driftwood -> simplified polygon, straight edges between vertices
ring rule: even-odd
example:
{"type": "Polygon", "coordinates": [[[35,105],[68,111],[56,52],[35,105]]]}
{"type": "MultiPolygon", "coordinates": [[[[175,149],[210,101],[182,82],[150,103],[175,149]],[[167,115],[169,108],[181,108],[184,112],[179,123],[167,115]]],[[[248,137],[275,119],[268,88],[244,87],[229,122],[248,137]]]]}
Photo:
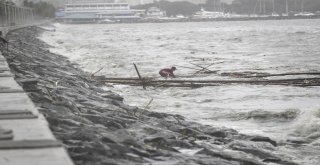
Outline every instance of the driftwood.
{"type": "MultiPolygon", "coordinates": [[[[247,80],[198,80],[176,79],[170,79],[168,80],[152,78],[144,78],[143,81],[143,85],[146,86],[152,86],[159,87],[157,86],[168,87],[194,87],[215,86],[219,85],[240,84],[263,85],[281,85],[304,86],[320,86],[320,78],[307,78],[285,79],[281,79],[269,80],[263,79],[255,80],[257,79],[247,80]]],[[[141,79],[135,78],[102,78],[100,77],[95,80],[97,81],[105,83],[125,84],[128,85],[137,86],[141,86],[141,79]]]]}
{"type": "Polygon", "coordinates": [[[146,89],[145,83],[144,82],[144,78],[143,80],[138,69],[135,63],[133,63],[134,66],[138,76],[141,84],[142,84],[144,90],[145,89],[146,89]]]}
{"type": "Polygon", "coordinates": [[[95,74],[96,74],[102,70],[103,68],[104,67],[101,68],[95,72],[91,74],[91,77],[95,76],[95,74]]]}
{"type": "Polygon", "coordinates": [[[273,77],[287,76],[304,75],[310,75],[314,76],[316,75],[320,75],[320,72],[292,72],[286,73],[272,74],[264,72],[227,72],[223,73],[220,73],[221,76],[235,77],[238,78],[256,78],[273,77]]]}
{"type": "Polygon", "coordinates": [[[180,68],[185,68],[195,70],[197,71],[190,76],[194,76],[201,73],[208,74],[216,74],[217,72],[218,71],[213,71],[209,69],[207,69],[213,65],[215,64],[213,63],[209,64],[205,66],[201,66],[201,65],[189,62],[190,64],[194,65],[194,67],[190,67],[186,66],[174,65],[180,68]],[[196,67],[198,68],[195,68],[196,67]]]}
{"type": "Polygon", "coordinates": [[[175,65],[176,67],[190,69],[199,71],[198,70],[200,69],[197,68],[185,66],[177,65],[175,65]]]}
{"type": "Polygon", "coordinates": [[[253,78],[257,77],[255,78],[269,77],[284,76],[299,75],[320,75],[320,72],[298,72],[296,73],[289,73],[273,74],[259,75],[247,76],[243,77],[246,78],[253,78]]]}
{"type": "Polygon", "coordinates": [[[213,63],[208,65],[203,67],[203,66],[196,64],[190,62],[190,64],[194,65],[201,68],[201,69],[196,72],[195,74],[202,71],[207,71],[211,72],[211,70],[207,69],[211,66],[215,64],[213,63]]]}

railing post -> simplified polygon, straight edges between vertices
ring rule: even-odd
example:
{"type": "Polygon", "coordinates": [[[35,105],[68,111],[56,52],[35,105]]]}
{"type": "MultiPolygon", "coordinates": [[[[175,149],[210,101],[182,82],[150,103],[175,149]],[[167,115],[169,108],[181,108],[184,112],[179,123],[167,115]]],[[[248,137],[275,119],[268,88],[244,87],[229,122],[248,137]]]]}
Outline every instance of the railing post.
{"type": "Polygon", "coordinates": [[[26,11],[25,10],[27,9],[23,8],[23,18],[24,22],[23,23],[27,22],[26,21],[26,11]]]}
{"type": "Polygon", "coordinates": [[[13,21],[12,21],[15,27],[16,21],[16,7],[13,7],[13,21]]]}
{"type": "Polygon", "coordinates": [[[30,9],[31,11],[31,19],[33,23],[34,20],[34,9],[30,9]]]}
{"type": "Polygon", "coordinates": [[[4,3],[4,8],[5,18],[5,22],[4,26],[8,25],[7,24],[7,6],[5,2],[4,3]]]}
{"type": "Polygon", "coordinates": [[[28,9],[29,11],[29,19],[32,23],[33,22],[32,15],[32,9],[28,9]]]}
{"type": "Polygon", "coordinates": [[[22,18],[22,11],[21,13],[22,8],[19,8],[19,24],[22,24],[23,19],[22,18]]]}
{"type": "Polygon", "coordinates": [[[8,25],[6,26],[10,26],[11,22],[10,13],[10,5],[6,4],[7,8],[7,12],[8,18],[7,17],[8,25]]]}
{"type": "Polygon", "coordinates": [[[7,27],[14,26],[18,25],[31,24],[34,22],[34,9],[27,7],[22,7],[16,6],[5,1],[0,0],[0,12],[1,10],[0,19],[0,27],[7,27]]]}

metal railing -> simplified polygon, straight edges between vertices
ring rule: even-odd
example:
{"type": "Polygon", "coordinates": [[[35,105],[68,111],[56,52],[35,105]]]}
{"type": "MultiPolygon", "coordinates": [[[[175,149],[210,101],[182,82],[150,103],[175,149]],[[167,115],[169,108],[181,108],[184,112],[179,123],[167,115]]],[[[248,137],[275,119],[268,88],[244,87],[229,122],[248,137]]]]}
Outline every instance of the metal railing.
{"type": "Polygon", "coordinates": [[[34,20],[34,13],[33,9],[25,7],[22,7],[16,6],[13,4],[4,0],[0,0],[0,28],[3,27],[18,26],[32,23],[34,20]]]}

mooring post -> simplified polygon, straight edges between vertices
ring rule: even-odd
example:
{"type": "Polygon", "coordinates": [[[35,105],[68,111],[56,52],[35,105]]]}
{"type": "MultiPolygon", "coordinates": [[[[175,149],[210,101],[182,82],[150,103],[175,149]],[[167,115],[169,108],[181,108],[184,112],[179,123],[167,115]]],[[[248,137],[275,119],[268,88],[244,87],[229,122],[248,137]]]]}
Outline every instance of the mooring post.
{"type": "Polygon", "coordinates": [[[139,78],[142,83],[143,89],[146,89],[144,82],[141,76],[137,67],[135,63],[133,63],[134,66],[139,78]]]}

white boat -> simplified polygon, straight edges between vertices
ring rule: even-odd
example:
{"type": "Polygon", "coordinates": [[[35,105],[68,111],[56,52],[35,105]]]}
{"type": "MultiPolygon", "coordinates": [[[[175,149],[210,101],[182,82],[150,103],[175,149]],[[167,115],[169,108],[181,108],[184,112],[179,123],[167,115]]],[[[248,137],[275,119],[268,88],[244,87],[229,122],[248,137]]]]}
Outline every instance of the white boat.
{"type": "Polygon", "coordinates": [[[97,23],[103,24],[106,23],[113,23],[118,22],[113,20],[107,19],[101,19],[100,21],[99,19],[97,23]]]}
{"type": "Polygon", "coordinates": [[[310,12],[302,12],[294,14],[294,16],[315,16],[315,14],[310,12]]]}
{"type": "Polygon", "coordinates": [[[198,19],[207,19],[218,18],[222,18],[226,17],[225,13],[216,11],[205,11],[202,7],[201,10],[197,12],[193,15],[193,18],[198,19]]]}
{"type": "Polygon", "coordinates": [[[189,18],[181,14],[179,14],[175,16],[177,17],[175,18],[184,19],[189,18]]]}
{"type": "Polygon", "coordinates": [[[272,17],[279,17],[281,15],[277,14],[279,13],[273,12],[271,14],[272,17]]]}

